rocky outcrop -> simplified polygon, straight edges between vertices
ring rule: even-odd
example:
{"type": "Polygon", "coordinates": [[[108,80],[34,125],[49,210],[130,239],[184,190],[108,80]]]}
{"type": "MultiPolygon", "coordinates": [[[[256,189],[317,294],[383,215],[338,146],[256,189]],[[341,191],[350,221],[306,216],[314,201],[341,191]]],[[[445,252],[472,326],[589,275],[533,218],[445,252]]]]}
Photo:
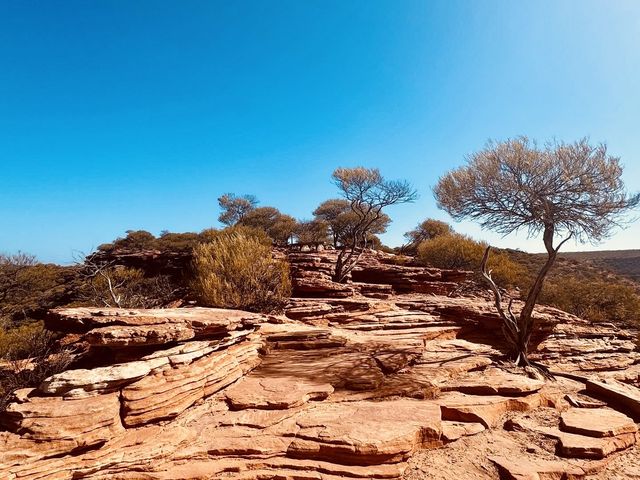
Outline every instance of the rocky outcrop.
{"type": "Polygon", "coordinates": [[[291,252],[288,256],[291,269],[294,297],[323,297],[344,298],[358,294],[374,298],[388,298],[395,293],[421,293],[441,295],[448,295],[456,289],[460,283],[470,278],[472,272],[393,264],[397,256],[375,251],[366,251],[350,275],[351,282],[346,284],[336,283],[330,279],[339,251],[324,251],[322,252],[291,252]]]}
{"type": "Polygon", "coordinates": [[[290,254],[300,297],[293,298],[282,316],[267,316],[231,310],[197,308],[148,310],[74,308],[51,312],[47,326],[67,335],[64,344],[83,346],[71,369],[46,379],[39,387],[17,391],[1,419],[5,430],[0,432],[0,478],[13,480],[76,479],[321,479],[325,480],[368,479],[586,479],[633,478],[640,394],[634,338],[636,331],[605,324],[594,325],[555,309],[536,308],[537,333],[531,358],[567,375],[550,382],[506,363],[499,320],[489,299],[448,295],[467,274],[398,265],[384,255],[368,255],[346,286],[329,282],[332,251],[290,254]]]}

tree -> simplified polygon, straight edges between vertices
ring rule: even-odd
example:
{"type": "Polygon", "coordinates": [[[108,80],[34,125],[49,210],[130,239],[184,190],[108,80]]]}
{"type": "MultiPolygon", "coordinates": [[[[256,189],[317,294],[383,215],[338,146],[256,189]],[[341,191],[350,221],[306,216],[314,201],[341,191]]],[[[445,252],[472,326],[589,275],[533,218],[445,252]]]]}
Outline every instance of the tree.
{"type": "Polygon", "coordinates": [[[329,224],[322,220],[314,219],[312,220],[302,220],[297,222],[295,233],[298,242],[302,244],[324,244],[328,242],[329,232],[329,224]]]}
{"type": "MultiPolygon", "coordinates": [[[[343,199],[330,199],[319,205],[313,213],[317,221],[326,222],[330,229],[334,247],[346,244],[352,236],[355,229],[360,222],[360,218],[356,212],[352,210],[350,201],[343,199]]],[[[373,235],[381,234],[385,232],[391,220],[384,212],[380,212],[377,218],[375,218],[369,228],[368,236],[371,240],[373,235]]],[[[376,214],[372,212],[368,215],[372,217],[376,214]]]]}
{"type": "Polygon", "coordinates": [[[401,249],[405,252],[412,255],[416,254],[418,246],[424,241],[433,239],[439,236],[452,234],[454,232],[452,228],[448,223],[438,220],[428,218],[422,222],[414,229],[404,234],[409,243],[401,249]]]}
{"type": "Polygon", "coordinates": [[[609,155],[604,144],[591,146],[586,138],[570,144],[553,142],[541,148],[524,137],[497,143],[491,142],[483,149],[472,154],[467,160],[467,164],[444,175],[433,190],[439,207],[445,209],[455,220],[470,219],[479,221],[482,227],[505,235],[524,229],[530,237],[541,234],[548,257],[526,296],[524,305],[519,315],[513,314],[511,302],[504,308],[499,290],[486,267],[491,247],[486,248],[482,263],[482,272],[494,295],[495,305],[503,322],[503,331],[514,352],[517,366],[531,365],[528,359],[528,348],[534,326],[533,311],[546,277],[553,264],[562,245],[572,238],[583,243],[587,241],[596,242],[608,237],[614,228],[623,222],[623,214],[640,203],[640,194],[630,195],[626,192],[622,179],[623,170],[618,158],[609,155]]]}
{"type": "Polygon", "coordinates": [[[396,204],[411,202],[417,198],[417,193],[408,182],[385,180],[378,169],[370,169],[362,167],[354,168],[338,168],[333,173],[332,178],[345,200],[349,203],[349,207],[355,215],[353,222],[341,241],[341,246],[334,271],[333,280],[337,282],[344,282],[359,260],[369,241],[373,226],[383,218],[383,208],[396,204]]]}
{"type": "Polygon", "coordinates": [[[258,207],[247,213],[237,224],[260,229],[263,229],[276,245],[286,245],[295,232],[297,221],[292,217],[282,213],[277,209],[273,207],[258,207]]]}
{"type": "Polygon", "coordinates": [[[221,210],[218,220],[223,224],[227,226],[232,226],[243,220],[248,213],[255,209],[258,202],[255,196],[246,194],[239,197],[232,193],[227,193],[218,198],[218,203],[221,210]]]}

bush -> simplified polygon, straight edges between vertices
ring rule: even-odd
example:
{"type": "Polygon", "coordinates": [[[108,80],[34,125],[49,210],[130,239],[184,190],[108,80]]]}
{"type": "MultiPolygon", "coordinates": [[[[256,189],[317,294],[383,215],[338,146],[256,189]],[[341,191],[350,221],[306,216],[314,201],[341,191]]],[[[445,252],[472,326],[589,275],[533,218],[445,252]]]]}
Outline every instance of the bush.
{"type": "Polygon", "coordinates": [[[193,254],[193,262],[194,278],[192,282],[192,288],[203,305],[230,308],[235,308],[266,313],[282,309],[289,299],[291,288],[288,265],[285,261],[273,259],[269,238],[244,227],[234,227],[218,232],[211,232],[209,241],[195,246],[193,254]]]}
{"type": "MultiPolygon", "coordinates": [[[[487,243],[479,242],[460,234],[444,234],[423,242],[418,246],[417,261],[422,264],[445,269],[455,269],[474,270],[480,279],[480,266],[487,243]]],[[[526,274],[525,269],[519,264],[513,261],[501,252],[493,252],[489,259],[488,268],[492,270],[492,276],[498,285],[503,287],[519,285],[521,280],[526,274]]]]}
{"type": "Polygon", "coordinates": [[[84,264],[82,275],[84,280],[77,290],[75,303],[80,305],[127,308],[159,308],[176,299],[179,289],[168,275],[159,275],[147,277],[142,270],[116,265],[111,267],[90,262],[84,264]]]}
{"type": "Polygon", "coordinates": [[[4,410],[12,392],[19,389],[38,386],[45,378],[62,371],[68,367],[72,360],[71,352],[67,350],[57,350],[54,334],[44,329],[40,322],[7,329],[0,327],[0,413],[4,410]]]}
{"type": "Polygon", "coordinates": [[[553,279],[545,284],[540,299],[542,303],[548,304],[588,320],[597,321],[627,322],[640,320],[640,297],[634,288],[618,280],[610,278],[579,278],[568,276],[561,276],[553,279]]]}

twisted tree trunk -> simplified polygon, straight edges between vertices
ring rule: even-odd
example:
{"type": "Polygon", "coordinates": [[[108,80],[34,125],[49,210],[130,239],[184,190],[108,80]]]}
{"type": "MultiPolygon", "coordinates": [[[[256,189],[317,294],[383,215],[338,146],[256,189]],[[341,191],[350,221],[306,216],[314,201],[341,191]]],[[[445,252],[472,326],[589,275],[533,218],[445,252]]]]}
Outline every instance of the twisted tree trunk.
{"type": "Polygon", "coordinates": [[[529,345],[535,324],[533,316],[533,311],[542,289],[546,277],[556,260],[559,249],[572,236],[571,234],[561,242],[557,247],[553,248],[554,224],[546,224],[544,231],[543,238],[547,254],[547,260],[536,276],[534,283],[529,291],[523,308],[519,315],[515,315],[512,310],[512,299],[505,310],[502,304],[502,296],[497,286],[491,277],[491,270],[487,271],[487,262],[491,246],[487,247],[481,265],[482,275],[489,285],[494,295],[494,302],[503,323],[502,330],[512,349],[515,360],[516,366],[533,366],[539,369],[545,369],[539,365],[531,363],[528,357],[529,345]]]}

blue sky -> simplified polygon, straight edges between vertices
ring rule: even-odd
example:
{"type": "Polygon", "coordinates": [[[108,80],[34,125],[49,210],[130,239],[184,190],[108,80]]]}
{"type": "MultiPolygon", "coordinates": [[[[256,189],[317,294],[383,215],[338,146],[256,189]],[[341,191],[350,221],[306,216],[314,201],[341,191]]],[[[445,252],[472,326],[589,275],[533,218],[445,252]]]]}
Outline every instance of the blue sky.
{"type": "MultiPolygon", "coordinates": [[[[593,142],[607,141],[611,152],[622,157],[628,189],[640,191],[640,2],[634,1],[311,1],[83,1],[45,2],[0,0],[0,252],[28,251],[45,261],[70,262],[74,251],[87,251],[132,229],[194,231],[217,225],[217,197],[224,192],[254,193],[264,205],[271,205],[299,218],[308,218],[320,201],[337,195],[329,176],[337,166],[377,166],[387,178],[408,178],[422,194],[418,202],[388,210],[394,221],[384,240],[393,246],[402,243],[402,234],[424,217],[449,218],[436,208],[431,189],[440,175],[463,162],[465,155],[483,146],[488,138],[501,139],[523,134],[543,141],[553,137],[569,141],[588,135],[593,142]]],[[[540,252],[540,241],[519,236],[503,238],[463,222],[454,228],[499,245],[540,252]]],[[[640,228],[637,223],[597,248],[639,248],[640,228]]],[[[568,249],[593,248],[569,244],[568,249]]]]}

